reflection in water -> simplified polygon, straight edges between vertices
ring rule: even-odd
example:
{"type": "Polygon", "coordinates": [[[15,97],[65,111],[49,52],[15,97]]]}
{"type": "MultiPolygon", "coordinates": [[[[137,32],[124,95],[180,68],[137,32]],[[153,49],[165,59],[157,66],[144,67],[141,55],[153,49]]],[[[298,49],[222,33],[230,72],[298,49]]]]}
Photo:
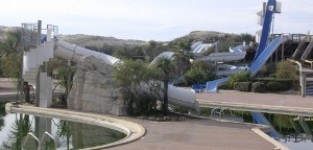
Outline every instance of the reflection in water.
{"type": "MultiPolygon", "coordinates": [[[[62,150],[78,149],[90,147],[97,146],[110,143],[125,137],[125,134],[117,131],[102,127],[85,124],[66,121],[61,120],[54,118],[50,118],[36,117],[31,115],[23,114],[5,114],[4,107],[2,110],[0,107],[0,119],[1,123],[0,130],[0,149],[22,150],[22,145],[28,133],[31,132],[40,139],[46,131],[50,133],[55,138],[56,144],[57,149],[62,150]]],[[[54,149],[55,146],[54,141],[46,137],[42,143],[42,149],[54,149]]],[[[34,139],[30,138],[24,146],[25,150],[31,150],[36,149],[37,145],[34,139]]]]}
{"type": "Polygon", "coordinates": [[[5,107],[5,103],[1,102],[0,103],[0,130],[1,132],[3,125],[4,127],[4,122],[3,118],[6,114],[5,107]]]}
{"type": "Polygon", "coordinates": [[[58,129],[57,134],[58,136],[66,139],[65,141],[66,145],[66,149],[69,150],[70,148],[70,142],[71,144],[70,140],[72,135],[71,136],[71,131],[69,126],[68,123],[68,122],[61,120],[59,123],[58,127],[57,125],[58,129]]]}
{"type": "MultiPolygon", "coordinates": [[[[219,117],[219,119],[234,120],[238,121],[239,120],[243,120],[243,122],[256,123],[254,122],[261,123],[262,122],[268,125],[272,126],[272,128],[278,132],[280,138],[276,139],[285,145],[289,148],[293,150],[305,150],[312,149],[313,145],[313,137],[312,133],[313,127],[313,116],[309,116],[303,117],[305,116],[285,115],[276,114],[262,113],[264,114],[258,113],[253,113],[245,111],[235,111],[227,109],[223,111],[219,117]],[[258,114],[258,118],[254,118],[253,114],[258,114]],[[242,119],[237,119],[239,117],[242,119]]],[[[214,115],[214,113],[212,114],[213,109],[205,109],[201,110],[201,115],[214,115]]],[[[269,129],[267,134],[272,135],[269,131],[273,131],[269,129]]]]}

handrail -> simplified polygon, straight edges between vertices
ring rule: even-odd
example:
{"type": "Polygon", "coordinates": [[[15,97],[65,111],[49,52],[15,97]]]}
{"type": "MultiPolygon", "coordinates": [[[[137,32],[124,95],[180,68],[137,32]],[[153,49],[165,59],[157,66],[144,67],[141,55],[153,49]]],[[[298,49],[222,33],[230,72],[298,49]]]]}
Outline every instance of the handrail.
{"type": "Polygon", "coordinates": [[[301,96],[304,97],[306,96],[306,91],[305,93],[306,88],[306,84],[305,81],[306,83],[305,79],[306,81],[305,77],[306,79],[305,75],[306,77],[305,72],[304,74],[302,70],[303,70],[302,64],[298,61],[290,60],[292,62],[296,64],[297,64],[299,72],[299,76],[301,91],[301,96]]]}
{"type": "Polygon", "coordinates": [[[52,138],[52,140],[54,144],[54,150],[56,150],[57,145],[56,144],[55,138],[49,133],[46,131],[41,138],[41,140],[37,139],[39,138],[32,133],[30,131],[27,135],[27,136],[24,141],[22,146],[22,150],[24,150],[24,146],[25,146],[30,136],[31,137],[38,143],[36,144],[38,144],[36,149],[39,150],[41,149],[42,143],[47,135],[51,140],[52,138]]]}
{"type": "Polygon", "coordinates": [[[25,146],[27,141],[28,141],[29,136],[31,136],[34,140],[35,138],[35,142],[36,141],[38,145],[37,146],[37,150],[40,150],[41,144],[39,140],[33,133],[29,132],[27,135],[26,139],[24,141],[22,146],[22,150],[24,150],[24,146],[25,146]]]}
{"type": "Polygon", "coordinates": [[[40,141],[41,145],[47,135],[51,140],[52,138],[54,145],[54,150],[56,150],[57,145],[56,144],[55,138],[49,133],[48,132],[44,132],[44,133],[40,141]]]}

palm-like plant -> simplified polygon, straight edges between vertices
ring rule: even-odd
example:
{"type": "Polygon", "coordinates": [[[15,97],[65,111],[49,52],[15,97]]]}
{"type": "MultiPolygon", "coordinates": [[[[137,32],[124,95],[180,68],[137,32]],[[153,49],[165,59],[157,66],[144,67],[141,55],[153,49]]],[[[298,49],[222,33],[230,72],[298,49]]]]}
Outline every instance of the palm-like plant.
{"type": "Polygon", "coordinates": [[[191,64],[190,59],[194,58],[193,57],[192,53],[190,51],[182,49],[178,49],[174,50],[175,54],[174,52],[173,59],[173,63],[175,66],[175,73],[179,76],[181,76],[190,68],[191,64]]]}
{"type": "Polygon", "coordinates": [[[168,112],[168,86],[170,79],[173,75],[174,71],[174,66],[171,60],[166,58],[160,58],[158,62],[156,66],[156,67],[161,69],[163,72],[164,73],[163,78],[164,89],[163,90],[163,113],[166,115],[168,112]]]}
{"type": "Polygon", "coordinates": [[[66,139],[67,150],[69,150],[70,143],[70,139],[72,135],[72,131],[71,130],[68,122],[62,120],[58,123],[60,124],[56,127],[58,127],[58,131],[57,132],[58,136],[63,137],[67,138],[66,139]]]}
{"type": "MultiPolygon", "coordinates": [[[[13,139],[14,137],[15,141],[11,146],[9,146],[11,149],[18,150],[22,149],[22,144],[23,140],[27,135],[28,133],[32,131],[31,127],[31,123],[29,119],[29,115],[23,114],[19,114],[19,117],[16,116],[16,119],[13,126],[13,131],[10,132],[13,134],[13,139]]],[[[18,115],[17,113],[16,115],[18,115]]]]}

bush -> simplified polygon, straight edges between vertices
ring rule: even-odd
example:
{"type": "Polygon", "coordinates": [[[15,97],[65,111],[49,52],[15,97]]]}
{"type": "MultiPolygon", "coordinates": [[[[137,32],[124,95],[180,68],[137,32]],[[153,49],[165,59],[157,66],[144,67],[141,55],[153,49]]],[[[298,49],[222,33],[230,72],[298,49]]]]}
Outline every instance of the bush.
{"type": "Polygon", "coordinates": [[[262,82],[256,82],[252,83],[252,92],[262,93],[266,91],[266,88],[264,83],[262,82]]]}
{"type": "Polygon", "coordinates": [[[256,77],[262,78],[271,76],[275,76],[276,68],[276,64],[274,63],[270,63],[266,64],[263,66],[262,67],[256,75],[256,77]]]}
{"type": "Polygon", "coordinates": [[[249,92],[251,89],[251,82],[235,82],[234,85],[234,87],[233,87],[235,90],[249,92]]]}
{"type": "Polygon", "coordinates": [[[208,70],[202,69],[204,68],[194,67],[196,68],[192,68],[188,71],[186,73],[184,76],[185,79],[187,83],[187,85],[191,85],[199,83],[202,83],[203,84],[214,79],[215,79],[215,74],[212,72],[208,70]]]}
{"type": "Polygon", "coordinates": [[[290,81],[278,82],[280,81],[269,81],[271,82],[267,82],[266,85],[266,90],[272,92],[284,91],[289,90],[292,86],[292,82],[290,81]]]}
{"type": "Polygon", "coordinates": [[[228,80],[229,87],[233,87],[234,88],[235,81],[236,82],[251,82],[252,80],[252,78],[250,76],[250,72],[246,71],[241,71],[243,72],[239,72],[230,77],[229,82],[228,80]]]}
{"type": "Polygon", "coordinates": [[[275,74],[277,78],[286,79],[295,79],[297,74],[297,72],[296,68],[291,62],[287,61],[283,60],[285,61],[280,61],[277,65],[277,69],[275,74]]]}

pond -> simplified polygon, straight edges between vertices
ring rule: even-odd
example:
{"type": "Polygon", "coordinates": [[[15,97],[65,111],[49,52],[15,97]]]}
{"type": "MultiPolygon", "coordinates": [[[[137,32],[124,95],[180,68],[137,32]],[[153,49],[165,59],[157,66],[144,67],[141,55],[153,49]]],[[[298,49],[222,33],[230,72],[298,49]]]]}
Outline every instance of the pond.
{"type": "MultiPolygon", "coordinates": [[[[32,115],[16,113],[6,113],[4,108],[5,104],[0,102],[0,149],[11,149],[18,150],[22,149],[22,146],[26,137],[29,132],[33,133],[40,140],[46,131],[54,137],[56,144],[57,149],[61,150],[78,149],[85,148],[102,145],[114,142],[125,137],[125,134],[114,130],[98,126],[74,122],[67,121],[56,118],[51,118],[37,117],[32,115]]],[[[47,149],[54,149],[54,141],[46,137],[42,143],[41,147],[47,149]]],[[[37,146],[36,142],[33,138],[29,138],[25,143],[24,148],[34,150],[37,146]]]]}
{"type": "Polygon", "coordinates": [[[313,128],[313,116],[306,116],[288,115],[276,114],[266,113],[252,112],[242,111],[224,110],[220,117],[220,110],[212,111],[214,109],[206,109],[207,110],[202,110],[203,114],[209,115],[214,118],[231,120],[236,121],[240,121],[250,123],[264,124],[272,127],[267,133],[269,135],[286,146],[292,150],[307,150],[312,149],[313,145],[313,138],[312,134],[313,128]]]}

